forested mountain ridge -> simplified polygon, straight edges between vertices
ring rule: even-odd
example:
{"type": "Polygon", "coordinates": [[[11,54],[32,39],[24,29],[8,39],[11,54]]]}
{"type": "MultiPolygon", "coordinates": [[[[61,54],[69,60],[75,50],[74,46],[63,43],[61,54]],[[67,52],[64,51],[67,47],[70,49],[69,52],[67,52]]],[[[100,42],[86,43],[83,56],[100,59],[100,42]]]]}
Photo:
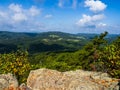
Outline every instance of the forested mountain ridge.
{"type": "MultiPolygon", "coordinates": [[[[82,48],[86,43],[94,38],[94,37],[100,35],[98,34],[85,34],[81,33],[77,34],[72,34],[60,32],[51,32],[35,33],[24,33],[12,32],[0,31],[0,53],[8,53],[12,51],[16,51],[18,49],[23,49],[27,50],[32,53],[40,52],[53,51],[74,51],[82,48]]],[[[113,41],[117,36],[120,36],[118,35],[110,35],[112,34],[108,35],[106,39],[108,39],[109,42],[113,41]]]]}

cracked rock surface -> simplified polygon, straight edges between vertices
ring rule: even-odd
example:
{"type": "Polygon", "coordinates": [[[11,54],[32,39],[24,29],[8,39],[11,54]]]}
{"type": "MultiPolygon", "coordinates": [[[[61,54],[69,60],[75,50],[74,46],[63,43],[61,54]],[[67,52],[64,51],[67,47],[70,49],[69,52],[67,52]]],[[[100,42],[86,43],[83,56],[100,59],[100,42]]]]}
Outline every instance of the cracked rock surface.
{"type": "Polygon", "coordinates": [[[73,71],[61,72],[55,70],[45,69],[39,69],[37,70],[32,70],[29,75],[27,81],[27,85],[25,84],[24,83],[19,86],[18,87],[18,82],[16,78],[11,74],[1,74],[0,77],[0,90],[120,90],[118,83],[118,80],[113,78],[110,78],[107,73],[95,72],[80,70],[73,71]]]}
{"type": "Polygon", "coordinates": [[[109,77],[108,74],[99,72],[93,72],[80,70],[64,72],[59,72],[55,70],[43,69],[37,69],[39,70],[35,70],[31,71],[27,80],[27,87],[31,89],[32,90],[119,90],[118,81],[114,79],[109,77]]]}
{"type": "Polygon", "coordinates": [[[0,77],[0,90],[16,90],[18,87],[18,82],[16,78],[11,74],[10,73],[8,74],[1,74],[0,77]]]}

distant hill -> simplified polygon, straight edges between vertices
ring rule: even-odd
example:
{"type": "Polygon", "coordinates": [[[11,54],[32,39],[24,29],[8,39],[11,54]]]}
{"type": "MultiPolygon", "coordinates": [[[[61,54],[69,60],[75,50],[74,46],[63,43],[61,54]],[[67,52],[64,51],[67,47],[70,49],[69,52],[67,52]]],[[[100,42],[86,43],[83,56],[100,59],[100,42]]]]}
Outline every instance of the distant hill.
{"type": "MultiPolygon", "coordinates": [[[[23,49],[27,50],[31,53],[43,52],[50,51],[72,51],[80,49],[89,41],[93,39],[96,35],[99,35],[97,34],[85,34],[81,33],[77,34],[73,34],[60,32],[51,32],[35,33],[26,33],[10,32],[0,31],[0,53],[8,53],[12,51],[16,51],[18,49],[23,49]]],[[[109,35],[105,38],[110,42],[112,41],[118,36],[120,35],[111,35],[113,34],[109,35]]]]}

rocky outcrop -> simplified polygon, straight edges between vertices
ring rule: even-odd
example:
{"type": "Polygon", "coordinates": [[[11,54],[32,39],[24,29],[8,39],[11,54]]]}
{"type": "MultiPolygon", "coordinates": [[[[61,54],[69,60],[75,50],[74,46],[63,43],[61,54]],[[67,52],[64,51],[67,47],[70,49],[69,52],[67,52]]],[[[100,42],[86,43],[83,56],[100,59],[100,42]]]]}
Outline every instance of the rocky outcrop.
{"type": "Polygon", "coordinates": [[[37,69],[39,70],[35,70],[31,71],[27,80],[27,87],[31,90],[119,90],[118,81],[115,79],[109,77],[108,74],[99,72],[94,72],[79,70],[75,71],[63,72],[59,72],[55,70],[43,69],[37,69]]]}
{"type": "Polygon", "coordinates": [[[35,70],[31,71],[27,80],[27,85],[25,84],[24,83],[19,86],[18,85],[17,79],[11,74],[4,74],[0,75],[0,90],[120,90],[118,84],[118,80],[116,79],[110,78],[107,73],[95,72],[86,71],[80,70],[64,72],[60,72],[55,70],[45,69],[37,69],[39,70],[35,70]]]}
{"type": "Polygon", "coordinates": [[[16,78],[11,74],[1,74],[0,77],[0,90],[17,90],[18,86],[18,82],[16,78]]]}

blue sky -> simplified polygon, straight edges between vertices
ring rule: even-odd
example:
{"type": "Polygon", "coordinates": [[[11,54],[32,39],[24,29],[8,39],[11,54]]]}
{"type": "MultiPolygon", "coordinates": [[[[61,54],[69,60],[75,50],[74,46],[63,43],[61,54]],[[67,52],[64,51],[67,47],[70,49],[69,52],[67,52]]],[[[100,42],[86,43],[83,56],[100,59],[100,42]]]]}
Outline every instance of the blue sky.
{"type": "Polygon", "coordinates": [[[0,31],[4,31],[23,32],[41,32],[54,31],[58,31],[72,33],[101,33],[105,31],[107,31],[110,33],[116,34],[120,34],[120,4],[120,0],[74,0],[0,0],[0,31]]]}

